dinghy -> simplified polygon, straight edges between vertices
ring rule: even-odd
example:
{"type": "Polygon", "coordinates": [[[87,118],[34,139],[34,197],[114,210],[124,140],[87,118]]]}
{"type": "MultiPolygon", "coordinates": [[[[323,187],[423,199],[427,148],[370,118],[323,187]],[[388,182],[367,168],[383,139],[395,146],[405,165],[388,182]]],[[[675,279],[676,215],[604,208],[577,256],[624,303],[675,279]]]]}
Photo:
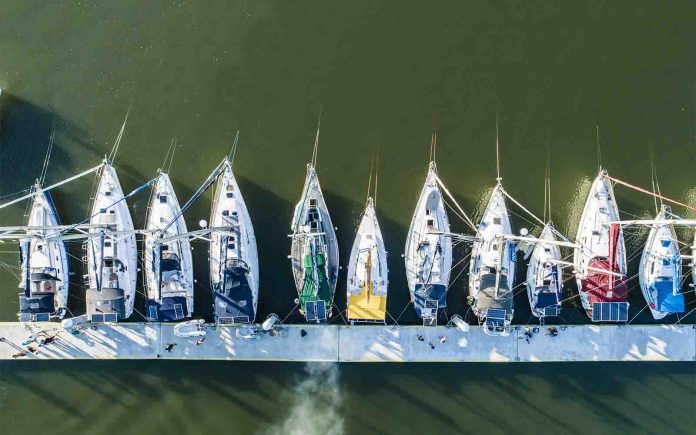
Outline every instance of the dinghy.
{"type": "Polygon", "coordinates": [[[223,163],[224,167],[215,190],[210,221],[210,227],[225,227],[230,229],[222,231],[213,231],[210,235],[210,251],[209,256],[210,278],[213,295],[213,305],[216,322],[223,324],[243,324],[254,322],[258,303],[259,283],[259,271],[257,247],[253,225],[242,195],[234,175],[231,161],[227,158],[223,163]]]}
{"type": "Polygon", "coordinates": [[[207,330],[204,319],[196,319],[194,320],[190,320],[178,323],[174,327],[174,332],[175,336],[183,338],[197,337],[201,337],[207,335],[207,330]]]}
{"type": "Polygon", "coordinates": [[[431,160],[425,183],[416,206],[407,237],[404,256],[408,286],[414,306],[418,315],[428,324],[436,324],[437,318],[437,310],[446,307],[446,292],[449,281],[452,262],[452,242],[449,236],[450,229],[443,199],[437,180],[437,170],[435,162],[431,160]]]}
{"type": "Polygon", "coordinates": [[[69,281],[69,267],[67,250],[63,240],[43,240],[44,236],[53,232],[49,228],[60,224],[54,204],[49,193],[41,189],[41,185],[37,183],[34,188],[35,195],[33,197],[27,225],[31,227],[44,227],[40,229],[27,231],[26,238],[20,239],[21,282],[19,287],[23,290],[19,294],[19,311],[18,315],[20,322],[47,321],[53,318],[63,319],[67,308],[69,281]]]}
{"type": "Polygon", "coordinates": [[[84,245],[88,271],[87,276],[86,305],[87,314],[92,322],[113,322],[126,319],[132,315],[136,293],[137,271],[137,248],[132,219],[116,172],[109,162],[105,160],[99,174],[99,182],[92,208],[90,224],[101,227],[101,235],[89,237],[84,245]]]}
{"type": "Polygon", "coordinates": [[[623,232],[619,224],[611,223],[619,220],[619,213],[612,186],[605,170],[600,172],[591,187],[581,218],[575,241],[580,246],[574,250],[574,265],[576,272],[576,279],[581,301],[587,314],[593,322],[628,322],[628,311],[626,275],[626,255],[623,232]]]}
{"type": "Polygon", "coordinates": [[[373,199],[369,198],[357,232],[351,252],[348,270],[347,283],[347,316],[349,321],[384,322],[386,318],[386,309],[388,282],[387,256],[381,231],[377,219],[373,199]]]}
{"type": "Polygon", "coordinates": [[[303,314],[308,322],[318,322],[325,321],[330,317],[339,268],[339,257],[338,246],[335,231],[321,189],[314,164],[310,163],[307,167],[307,171],[302,196],[295,208],[291,226],[292,236],[291,252],[290,256],[295,283],[298,293],[301,314],[303,314]]]}
{"type": "Polygon", "coordinates": [[[502,186],[498,184],[493,190],[477,231],[477,240],[473,242],[470,266],[469,293],[472,300],[472,309],[485,333],[496,336],[509,334],[513,313],[513,287],[515,275],[516,247],[516,242],[505,237],[513,235],[510,219],[502,186]]]}
{"type": "Polygon", "coordinates": [[[529,302],[533,315],[541,320],[547,317],[560,315],[563,283],[562,272],[562,259],[560,249],[556,242],[552,223],[548,222],[539,236],[539,242],[534,245],[530,258],[527,270],[526,283],[529,302]],[[553,243],[543,243],[548,241],[553,243]]]}
{"type": "Polygon", "coordinates": [[[683,313],[685,308],[684,296],[682,292],[681,279],[682,266],[678,243],[674,227],[670,223],[670,209],[664,206],[654,220],[665,222],[652,225],[641,259],[639,267],[639,281],[642,292],[654,318],[661,319],[672,313],[683,313]]]}
{"type": "Polygon", "coordinates": [[[168,175],[162,171],[154,184],[146,219],[145,252],[145,279],[147,292],[146,309],[146,318],[151,321],[178,321],[192,316],[194,304],[193,293],[194,286],[191,247],[188,237],[176,237],[187,232],[186,224],[172,185],[168,175]],[[165,243],[159,243],[158,240],[165,237],[169,239],[165,243]]]}

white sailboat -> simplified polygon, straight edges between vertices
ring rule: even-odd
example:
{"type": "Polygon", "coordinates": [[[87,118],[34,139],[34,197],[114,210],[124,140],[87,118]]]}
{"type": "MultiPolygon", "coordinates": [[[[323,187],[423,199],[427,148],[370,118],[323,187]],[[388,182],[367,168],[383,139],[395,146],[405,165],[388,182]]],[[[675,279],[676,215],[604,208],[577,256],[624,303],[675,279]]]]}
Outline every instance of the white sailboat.
{"type": "Polygon", "coordinates": [[[501,184],[494,188],[478,228],[476,239],[473,244],[470,265],[469,293],[472,300],[472,309],[483,328],[484,332],[490,335],[509,335],[513,312],[513,287],[515,275],[516,243],[512,240],[504,237],[513,235],[510,218],[505,200],[505,195],[501,184]]]}
{"type": "Polygon", "coordinates": [[[542,319],[546,317],[560,315],[563,286],[562,261],[561,253],[553,229],[553,224],[549,222],[543,229],[539,237],[539,242],[534,245],[530,258],[527,270],[526,282],[528,297],[532,313],[536,317],[542,319]],[[544,243],[546,241],[553,243],[544,243]]]}
{"type": "MultiPolygon", "coordinates": [[[[50,229],[29,230],[20,241],[21,281],[19,287],[23,290],[19,294],[19,318],[20,322],[47,321],[51,318],[63,319],[67,308],[69,285],[69,270],[68,255],[64,241],[60,240],[44,240],[44,236],[52,232],[50,229]]],[[[49,192],[43,190],[38,182],[34,187],[34,193],[27,224],[30,227],[50,227],[60,225],[59,219],[49,192]]]]}
{"type": "Polygon", "coordinates": [[[654,220],[659,221],[652,225],[644,248],[639,267],[639,281],[642,292],[654,318],[661,319],[672,313],[683,313],[685,308],[684,297],[682,291],[681,278],[682,268],[680,252],[674,226],[670,224],[670,209],[664,205],[654,220]]]}
{"type": "Polygon", "coordinates": [[[92,208],[91,225],[105,226],[101,236],[89,237],[85,244],[85,253],[88,268],[86,297],[87,315],[94,322],[124,320],[132,315],[136,293],[137,271],[137,248],[132,219],[115,169],[105,160],[99,174],[99,182],[92,208]],[[109,234],[113,232],[127,232],[124,234],[109,234]]]}
{"type": "Polygon", "coordinates": [[[408,232],[404,254],[407,280],[412,302],[419,317],[429,324],[434,324],[437,319],[437,310],[446,307],[446,292],[449,281],[452,263],[452,241],[448,235],[450,228],[442,195],[437,180],[437,170],[435,162],[431,160],[425,183],[418,200],[408,232]]]}
{"type": "Polygon", "coordinates": [[[194,299],[193,262],[189,237],[176,237],[188,232],[184,218],[180,213],[181,209],[169,177],[166,173],[162,172],[155,182],[150,200],[146,221],[145,250],[145,282],[147,291],[146,310],[146,318],[151,321],[177,321],[191,317],[194,307],[194,299]],[[171,238],[165,243],[158,243],[158,240],[164,237],[171,238]]]}
{"type": "Polygon", "coordinates": [[[290,256],[293,274],[300,302],[300,311],[308,321],[325,321],[330,318],[339,269],[339,252],[335,231],[321,190],[314,163],[309,163],[307,170],[302,196],[295,209],[291,225],[292,236],[291,252],[290,256]]]}
{"type": "Polygon", "coordinates": [[[581,300],[588,316],[595,322],[626,322],[628,318],[628,310],[626,277],[627,263],[623,232],[620,225],[610,223],[619,220],[619,212],[610,180],[606,176],[606,171],[601,171],[593,183],[583,210],[576,237],[576,243],[580,246],[574,250],[574,265],[576,272],[576,278],[581,300]]]}
{"type": "Polygon", "coordinates": [[[229,227],[229,231],[215,231],[210,234],[210,250],[209,254],[210,280],[213,293],[213,303],[215,318],[218,323],[246,323],[255,322],[259,291],[259,269],[256,239],[251,219],[233,172],[231,160],[225,159],[222,174],[218,180],[214,195],[210,221],[211,227],[229,227]]]}
{"type": "Polygon", "coordinates": [[[385,322],[386,317],[386,310],[388,283],[388,276],[387,255],[381,231],[377,220],[373,198],[369,198],[352,247],[347,276],[347,317],[349,321],[385,322]]]}

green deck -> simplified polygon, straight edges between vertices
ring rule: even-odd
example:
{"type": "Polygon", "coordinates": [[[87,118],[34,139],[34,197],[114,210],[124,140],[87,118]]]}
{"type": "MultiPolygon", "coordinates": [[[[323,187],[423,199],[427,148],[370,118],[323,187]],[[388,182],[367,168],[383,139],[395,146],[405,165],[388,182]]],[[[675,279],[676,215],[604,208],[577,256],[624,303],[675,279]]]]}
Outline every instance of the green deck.
{"type": "Polygon", "coordinates": [[[306,302],[311,301],[324,300],[329,307],[331,300],[331,289],[326,275],[325,262],[325,254],[316,254],[316,260],[318,284],[315,289],[312,255],[305,255],[304,260],[305,274],[303,287],[300,296],[301,308],[304,312],[306,302]]]}

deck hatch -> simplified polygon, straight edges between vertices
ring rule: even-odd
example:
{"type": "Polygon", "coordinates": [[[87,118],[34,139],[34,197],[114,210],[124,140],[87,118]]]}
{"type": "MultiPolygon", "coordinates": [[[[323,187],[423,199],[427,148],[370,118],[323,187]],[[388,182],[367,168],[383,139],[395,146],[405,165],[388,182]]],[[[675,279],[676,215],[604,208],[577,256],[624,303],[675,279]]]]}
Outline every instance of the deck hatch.
{"type": "Polygon", "coordinates": [[[174,308],[175,314],[176,319],[180,319],[184,318],[184,314],[182,304],[174,304],[174,308]]]}
{"type": "Polygon", "coordinates": [[[558,311],[559,313],[558,307],[554,306],[550,306],[545,308],[544,309],[544,316],[549,317],[558,316],[558,311]]]}
{"type": "Polygon", "coordinates": [[[148,305],[148,315],[149,319],[153,320],[157,320],[158,318],[158,311],[156,306],[152,305],[148,305]]]}

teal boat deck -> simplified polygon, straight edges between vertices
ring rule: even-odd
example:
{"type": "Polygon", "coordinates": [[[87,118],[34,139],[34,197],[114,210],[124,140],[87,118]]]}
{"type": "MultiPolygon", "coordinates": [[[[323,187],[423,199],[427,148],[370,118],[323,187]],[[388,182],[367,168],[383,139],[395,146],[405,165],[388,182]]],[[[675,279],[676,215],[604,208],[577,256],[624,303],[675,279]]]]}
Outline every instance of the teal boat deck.
{"type": "Polygon", "coordinates": [[[321,300],[325,301],[328,307],[331,303],[332,299],[331,289],[325,271],[325,258],[323,254],[317,254],[316,258],[317,276],[318,283],[315,284],[313,260],[311,255],[306,255],[304,259],[305,275],[304,285],[300,295],[301,308],[304,313],[306,302],[321,300]]]}
{"type": "Polygon", "coordinates": [[[547,327],[542,327],[527,341],[522,328],[515,330],[508,337],[488,337],[476,326],[466,333],[451,327],[392,326],[284,325],[277,328],[274,335],[264,333],[254,340],[237,339],[235,326],[209,327],[205,343],[197,344],[197,338],[176,338],[172,324],[138,323],[102,324],[85,328],[76,336],[64,330],[57,323],[37,323],[28,327],[20,323],[0,323],[0,359],[28,360],[33,359],[165,359],[356,362],[533,362],[558,361],[696,361],[696,330],[694,325],[635,326],[591,325],[568,326],[555,336],[546,335],[547,327]],[[38,347],[35,343],[25,345],[26,341],[40,332],[56,337],[50,344],[38,347]],[[39,350],[35,354],[28,351],[28,345],[39,350]]]}

